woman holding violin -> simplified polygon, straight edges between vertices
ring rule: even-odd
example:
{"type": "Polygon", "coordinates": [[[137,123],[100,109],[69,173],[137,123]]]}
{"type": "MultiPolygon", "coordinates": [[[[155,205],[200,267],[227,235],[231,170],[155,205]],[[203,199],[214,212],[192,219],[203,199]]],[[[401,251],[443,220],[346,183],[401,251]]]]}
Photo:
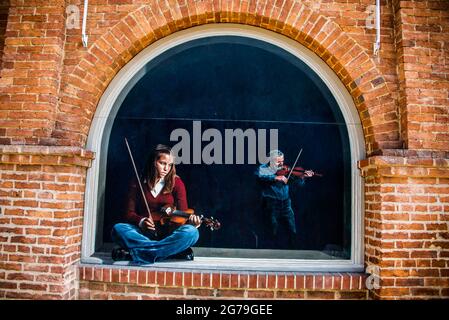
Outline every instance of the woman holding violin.
{"type": "Polygon", "coordinates": [[[161,224],[162,219],[157,218],[161,216],[160,209],[170,207],[180,211],[187,211],[188,208],[185,185],[176,172],[173,155],[169,146],[158,145],[152,153],[147,164],[146,173],[142,182],[137,178],[132,181],[129,190],[127,208],[124,218],[125,222],[114,225],[112,232],[112,240],[121,247],[113,249],[112,256],[114,260],[132,260],[138,263],[153,263],[157,260],[169,258],[178,258],[188,260],[193,260],[193,252],[191,248],[197,241],[199,237],[198,228],[202,221],[200,217],[193,214],[189,215],[184,224],[174,225],[169,223],[161,224]]]}
{"type": "Polygon", "coordinates": [[[312,170],[305,170],[299,167],[295,167],[292,169],[284,164],[284,154],[278,150],[272,150],[269,154],[269,163],[260,165],[255,173],[262,186],[263,209],[268,215],[271,223],[269,233],[276,245],[274,246],[277,248],[285,246],[285,241],[288,248],[292,248],[296,238],[296,226],[294,213],[291,206],[291,201],[289,193],[289,184],[303,186],[306,178],[316,175],[312,170]],[[284,224],[286,231],[286,241],[280,238],[279,227],[284,224]]]}

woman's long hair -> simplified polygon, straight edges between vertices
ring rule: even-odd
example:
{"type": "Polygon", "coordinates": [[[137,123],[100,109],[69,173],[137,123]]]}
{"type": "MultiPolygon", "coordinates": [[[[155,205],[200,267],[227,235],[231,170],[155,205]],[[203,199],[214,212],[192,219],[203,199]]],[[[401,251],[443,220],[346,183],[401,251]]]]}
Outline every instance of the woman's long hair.
{"type": "MultiPolygon", "coordinates": [[[[174,157],[171,152],[171,148],[165,145],[158,144],[155,148],[151,153],[148,159],[145,170],[144,175],[144,183],[148,183],[151,190],[155,186],[158,175],[156,167],[156,161],[160,159],[163,154],[165,154],[174,157]]],[[[168,174],[164,178],[165,184],[162,190],[162,193],[171,193],[174,187],[176,175],[176,170],[174,162],[168,174]]]]}

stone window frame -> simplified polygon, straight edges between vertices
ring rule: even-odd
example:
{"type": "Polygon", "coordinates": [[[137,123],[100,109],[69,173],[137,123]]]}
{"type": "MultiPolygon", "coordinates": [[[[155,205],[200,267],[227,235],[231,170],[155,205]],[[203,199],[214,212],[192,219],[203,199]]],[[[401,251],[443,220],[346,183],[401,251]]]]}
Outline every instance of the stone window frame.
{"type": "Polygon", "coordinates": [[[86,148],[95,153],[95,159],[87,173],[86,182],[83,230],[81,250],[81,263],[103,263],[101,259],[92,257],[95,253],[95,249],[102,246],[102,238],[103,215],[97,213],[104,212],[103,203],[105,188],[108,141],[105,137],[109,137],[115,117],[123,101],[131,89],[145,74],[145,66],[148,62],[172,48],[187,42],[203,38],[217,36],[235,36],[251,38],[271,44],[285,50],[300,59],[314,71],[327,86],[337,102],[347,126],[350,146],[351,166],[351,258],[346,260],[267,259],[196,257],[194,264],[182,262],[155,264],[151,267],[160,268],[228,270],[233,271],[282,271],[351,272],[360,272],[364,270],[363,199],[363,181],[356,164],[365,157],[365,149],[364,136],[358,112],[351,96],[341,81],[331,68],[317,55],[299,43],[285,36],[257,27],[229,23],[225,24],[211,24],[199,26],[180,31],[165,37],[153,43],[139,53],[120,70],[110,83],[100,99],[91,125],[86,148]]]}

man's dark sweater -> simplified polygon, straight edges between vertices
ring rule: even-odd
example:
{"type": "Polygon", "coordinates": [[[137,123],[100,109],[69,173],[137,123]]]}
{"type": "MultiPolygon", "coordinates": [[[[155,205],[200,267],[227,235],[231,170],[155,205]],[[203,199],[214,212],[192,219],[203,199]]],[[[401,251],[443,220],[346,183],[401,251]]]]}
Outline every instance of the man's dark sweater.
{"type": "MultiPolygon", "coordinates": [[[[279,200],[287,200],[289,197],[289,185],[281,181],[276,181],[276,169],[269,166],[269,163],[259,166],[255,173],[261,183],[262,187],[262,197],[268,197],[279,200]]],[[[305,180],[301,179],[296,179],[292,182],[301,186],[305,184],[305,180]]]]}

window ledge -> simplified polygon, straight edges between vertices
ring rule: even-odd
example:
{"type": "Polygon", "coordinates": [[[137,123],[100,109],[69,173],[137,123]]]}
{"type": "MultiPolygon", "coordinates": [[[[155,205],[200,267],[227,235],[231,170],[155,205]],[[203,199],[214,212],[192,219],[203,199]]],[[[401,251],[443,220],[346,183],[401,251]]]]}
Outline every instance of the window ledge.
{"type": "Polygon", "coordinates": [[[153,264],[139,265],[134,264],[128,261],[113,261],[108,253],[96,253],[94,256],[81,259],[82,264],[88,265],[93,264],[93,265],[131,268],[155,270],[186,271],[192,270],[197,271],[213,271],[220,272],[224,271],[239,272],[353,272],[357,273],[364,272],[364,266],[355,264],[350,260],[319,260],[297,259],[277,259],[255,258],[232,258],[210,257],[195,257],[195,261],[165,260],[153,264]]]}

